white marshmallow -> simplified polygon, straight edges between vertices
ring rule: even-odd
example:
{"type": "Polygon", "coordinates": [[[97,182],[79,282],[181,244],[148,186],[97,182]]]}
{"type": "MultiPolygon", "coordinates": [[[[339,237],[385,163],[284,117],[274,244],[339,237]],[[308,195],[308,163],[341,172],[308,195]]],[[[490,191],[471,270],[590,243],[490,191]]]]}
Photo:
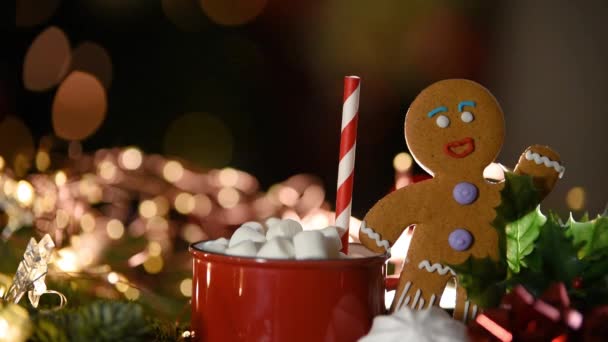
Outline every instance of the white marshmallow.
{"type": "Polygon", "coordinates": [[[330,258],[336,258],[340,256],[338,254],[342,247],[341,239],[338,231],[338,227],[333,226],[329,226],[320,230],[319,231],[324,235],[328,250],[328,254],[330,258]]]}
{"type": "Polygon", "coordinates": [[[257,256],[263,258],[286,259],[293,259],[295,256],[295,252],[293,244],[290,239],[282,237],[276,237],[272,239],[267,241],[260,249],[257,256]]]}
{"type": "Polygon", "coordinates": [[[267,229],[267,231],[270,227],[275,225],[281,222],[281,219],[275,217],[271,217],[265,220],[265,225],[267,229]]]}
{"type": "Polygon", "coordinates": [[[318,231],[303,231],[295,235],[293,239],[296,259],[328,259],[328,254],[324,235],[318,231]]]}
{"type": "Polygon", "coordinates": [[[222,237],[212,241],[215,244],[222,245],[226,247],[228,246],[229,242],[230,241],[226,238],[222,237]]]}
{"type": "Polygon", "coordinates": [[[227,243],[223,245],[223,241],[218,241],[219,239],[218,240],[214,240],[202,242],[195,245],[196,248],[203,251],[208,252],[223,254],[225,251],[227,247],[227,243]]]}
{"type": "Polygon", "coordinates": [[[245,227],[246,226],[252,228],[257,231],[261,233],[261,234],[265,234],[266,232],[265,228],[261,223],[254,221],[250,221],[242,224],[241,227],[245,227]]]}
{"type": "Polygon", "coordinates": [[[236,256],[255,257],[258,251],[258,247],[259,243],[256,243],[250,240],[246,240],[232,246],[225,250],[225,254],[230,255],[236,256]]]}
{"type": "Polygon", "coordinates": [[[294,237],[298,233],[303,231],[301,224],[294,220],[290,219],[281,220],[278,224],[271,225],[268,229],[266,235],[266,239],[269,240],[273,238],[278,236],[283,237],[290,238],[294,237]]]}
{"type": "Polygon", "coordinates": [[[235,231],[232,236],[229,242],[228,247],[230,248],[238,244],[243,241],[248,241],[265,243],[266,239],[264,235],[255,229],[248,226],[242,226],[235,231]]]}

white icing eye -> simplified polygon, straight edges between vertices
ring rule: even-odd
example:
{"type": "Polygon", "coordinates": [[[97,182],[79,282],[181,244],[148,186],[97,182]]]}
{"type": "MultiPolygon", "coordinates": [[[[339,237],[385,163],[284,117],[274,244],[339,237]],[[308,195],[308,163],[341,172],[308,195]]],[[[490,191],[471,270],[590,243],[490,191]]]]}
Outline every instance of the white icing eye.
{"type": "Polygon", "coordinates": [[[450,123],[450,121],[448,117],[444,115],[439,115],[436,120],[436,123],[438,127],[444,128],[448,127],[450,123]]]}
{"type": "Polygon", "coordinates": [[[474,120],[474,117],[472,113],[467,111],[463,112],[462,112],[461,116],[461,120],[466,123],[468,123],[474,120]]]}

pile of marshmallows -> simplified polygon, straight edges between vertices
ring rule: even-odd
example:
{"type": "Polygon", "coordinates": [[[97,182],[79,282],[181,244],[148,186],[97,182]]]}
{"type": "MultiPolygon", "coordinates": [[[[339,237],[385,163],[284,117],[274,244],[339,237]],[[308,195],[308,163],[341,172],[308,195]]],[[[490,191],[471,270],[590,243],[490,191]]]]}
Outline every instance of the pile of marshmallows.
{"type": "Polygon", "coordinates": [[[237,229],[229,240],[225,238],[202,242],[196,245],[199,250],[235,256],[281,259],[321,259],[344,258],[344,254],[340,252],[342,246],[340,235],[343,229],[334,226],[330,226],[319,230],[304,231],[299,222],[289,219],[268,218],[264,224],[257,222],[246,222],[237,229]]]}

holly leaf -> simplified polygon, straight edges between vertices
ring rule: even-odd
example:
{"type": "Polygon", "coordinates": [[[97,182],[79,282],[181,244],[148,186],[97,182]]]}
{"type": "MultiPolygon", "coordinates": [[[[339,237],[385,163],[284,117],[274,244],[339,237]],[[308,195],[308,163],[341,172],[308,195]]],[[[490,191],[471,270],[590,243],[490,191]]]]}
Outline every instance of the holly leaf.
{"type": "Polygon", "coordinates": [[[541,228],[540,234],[536,242],[536,252],[539,253],[542,260],[542,271],[548,279],[555,281],[562,281],[570,285],[573,278],[580,274],[584,267],[584,263],[577,256],[580,246],[574,243],[572,239],[566,235],[566,229],[550,218],[541,228]]]}
{"type": "Polygon", "coordinates": [[[489,258],[475,258],[471,256],[463,263],[456,265],[448,265],[457,273],[457,282],[458,286],[462,286],[467,290],[467,294],[469,298],[483,308],[492,307],[497,306],[501,298],[505,291],[506,266],[489,258]]]}
{"type": "Polygon", "coordinates": [[[539,206],[536,209],[516,221],[506,224],[505,230],[506,238],[506,258],[510,270],[515,273],[519,273],[521,266],[527,266],[524,258],[532,252],[534,248],[534,244],[540,233],[540,227],[548,220],[541,212],[539,206]]]}
{"type": "Polygon", "coordinates": [[[583,244],[583,247],[579,250],[578,255],[579,258],[583,258],[587,255],[592,254],[596,251],[608,247],[608,217],[600,216],[593,220],[585,222],[578,222],[573,219],[571,214],[569,219],[566,223],[566,235],[572,238],[575,245],[583,244]]]}

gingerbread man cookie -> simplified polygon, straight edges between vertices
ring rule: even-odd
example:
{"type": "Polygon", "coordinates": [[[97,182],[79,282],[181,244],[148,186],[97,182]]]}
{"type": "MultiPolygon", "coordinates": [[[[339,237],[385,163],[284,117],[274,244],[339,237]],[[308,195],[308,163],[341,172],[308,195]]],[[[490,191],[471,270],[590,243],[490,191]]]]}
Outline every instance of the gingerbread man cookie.
{"type": "MultiPolygon", "coordinates": [[[[496,229],[490,225],[496,216],[495,209],[501,201],[500,191],[505,183],[488,182],[483,176],[483,169],[493,161],[501,149],[504,138],[504,120],[502,110],[493,95],[486,89],[473,81],[461,79],[439,81],[423,90],[412,103],[405,117],[405,136],[408,147],[415,160],[432,175],[432,179],[405,187],[389,194],[372,207],[363,220],[359,235],[361,242],[367,247],[380,253],[389,249],[409,225],[416,225],[391,311],[407,306],[419,309],[437,305],[448,281],[457,274],[447,265],[463,263],[469,256],[498,258],[498,235],[496,229]]],[[[547,147],[534,145],[528,148],[521,157],[515,169],[516,173],[531,175],[542,196],[548,194],[564,169],[557,154],[547,147]]],[[[454,314],[455,318],[466,320],[475,317],[479,309],[477,305],[469,300],[464,289],[457,286],[457,299],[454,314]]]]}

